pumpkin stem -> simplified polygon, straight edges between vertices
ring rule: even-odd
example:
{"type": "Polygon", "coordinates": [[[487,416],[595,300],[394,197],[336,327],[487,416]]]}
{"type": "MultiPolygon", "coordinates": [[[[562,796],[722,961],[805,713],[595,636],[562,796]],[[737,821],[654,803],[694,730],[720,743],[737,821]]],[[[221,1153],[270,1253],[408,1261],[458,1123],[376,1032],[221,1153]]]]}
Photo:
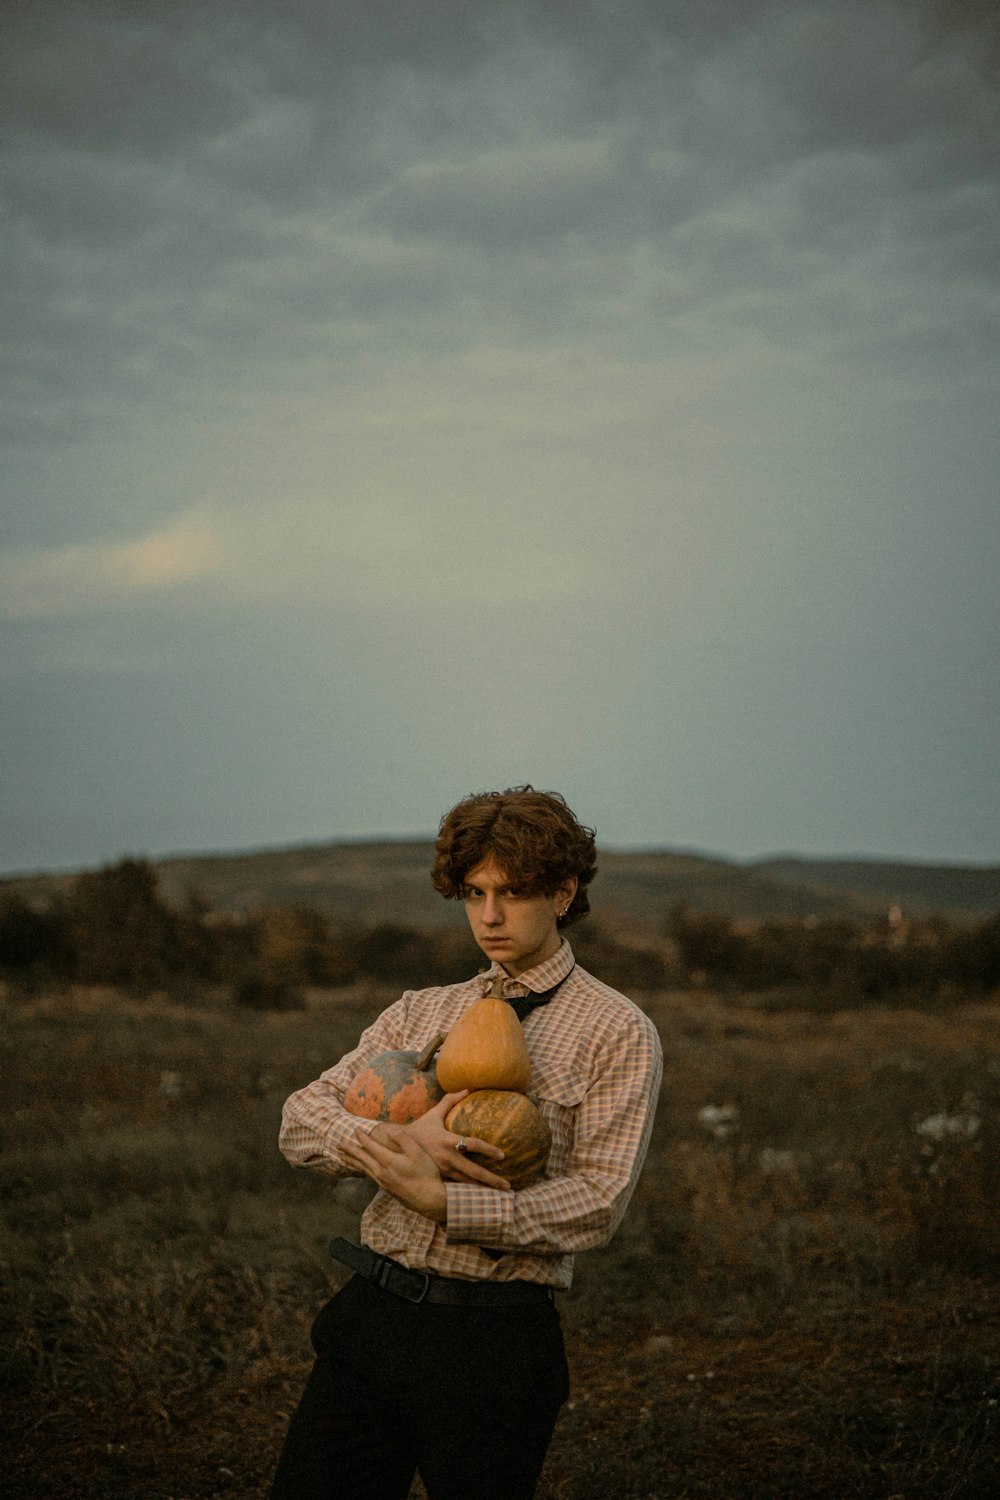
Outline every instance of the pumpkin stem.
{"type": "Polygon", "coordinates": [[[416,1070],[422,1072],[428,1069],[433,1057],[445,1040],[445,1032],[435,1036],[424,1048],[420,1053],[416,1062],[416,1070]]]}

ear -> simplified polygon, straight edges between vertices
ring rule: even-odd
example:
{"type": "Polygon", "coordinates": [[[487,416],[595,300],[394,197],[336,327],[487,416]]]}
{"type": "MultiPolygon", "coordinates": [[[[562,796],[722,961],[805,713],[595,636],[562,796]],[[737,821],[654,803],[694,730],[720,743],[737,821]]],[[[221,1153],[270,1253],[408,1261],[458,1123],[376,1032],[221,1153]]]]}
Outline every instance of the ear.
{"type": "Polygon", "coordinates": [[[578,878],[575,875],[571,876],[558,887],[555,893],[556,910],[558,914],[563,914],[572,902],[577,892],[579,884],[578,878]]]}

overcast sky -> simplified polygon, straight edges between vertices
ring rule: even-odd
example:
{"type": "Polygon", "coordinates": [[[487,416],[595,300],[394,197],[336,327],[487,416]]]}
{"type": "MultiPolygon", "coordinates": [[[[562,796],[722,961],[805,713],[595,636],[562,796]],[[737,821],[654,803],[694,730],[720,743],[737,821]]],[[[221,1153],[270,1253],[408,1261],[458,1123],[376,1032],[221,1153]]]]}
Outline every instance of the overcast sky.
{"type": "Polygon", "coordinates": [[[1000,178],[996,5],[909,0],[291,0],[7,2],[4,26],[2,217],[2,870],[84,865],[133,853],[246,848],[349,836],[427,833],[464,792],[525,781],[560,789],[606,845],[691,847],[744,857],[786,851],[999,862],[1000,178]]]}

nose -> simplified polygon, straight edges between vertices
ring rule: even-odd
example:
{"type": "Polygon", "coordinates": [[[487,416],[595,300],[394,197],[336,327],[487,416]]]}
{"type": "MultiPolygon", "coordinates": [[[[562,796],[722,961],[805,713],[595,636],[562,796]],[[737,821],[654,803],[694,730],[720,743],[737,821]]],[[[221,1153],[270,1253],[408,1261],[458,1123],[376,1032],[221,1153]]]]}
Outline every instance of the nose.
{"type": "Polygon", "coordinates": [[[487,893],[484,899],[482,913],[482,920],[485,925],[493,926],[499,924],[503,919],[502,905],[495,894],[487,893]]]}

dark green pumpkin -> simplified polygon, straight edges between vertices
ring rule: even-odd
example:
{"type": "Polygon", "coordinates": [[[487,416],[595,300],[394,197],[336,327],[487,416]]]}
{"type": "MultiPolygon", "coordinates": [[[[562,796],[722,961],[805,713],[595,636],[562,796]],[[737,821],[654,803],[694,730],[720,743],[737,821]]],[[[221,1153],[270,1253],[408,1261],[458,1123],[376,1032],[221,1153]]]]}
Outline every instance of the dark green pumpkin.
{"type": "Polygon", "coordinates": [[[390,1051],[380,1054],[359,1070],[349,1085],[344,1097],[344,1108],[358,1117],[398,1124],[407,1124],[422,1116],[444,1096],[444,1091],[438,1083],[432,1058],[444,1039],[443,1034],[438,1036],[420,1052],[407,1050],[390,1051]]]}

